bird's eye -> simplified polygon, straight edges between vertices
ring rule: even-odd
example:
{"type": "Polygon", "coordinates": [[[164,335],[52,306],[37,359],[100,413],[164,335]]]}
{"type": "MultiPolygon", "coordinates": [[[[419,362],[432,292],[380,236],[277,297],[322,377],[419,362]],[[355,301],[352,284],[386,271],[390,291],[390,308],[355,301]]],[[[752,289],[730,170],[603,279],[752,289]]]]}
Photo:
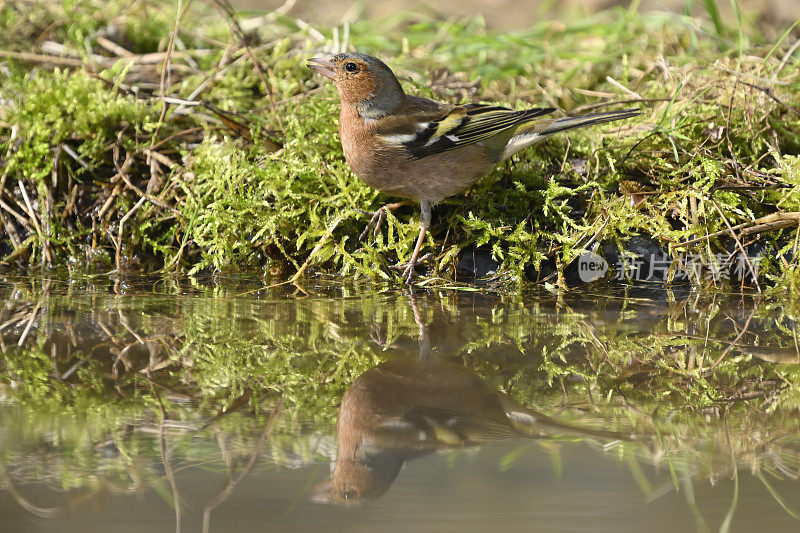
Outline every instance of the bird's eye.
{"type": "Polygon", "coordinates": [[[356,497],[356,491],[352,490],[347,490],[343,492],[343,496],[345,500],[350,500],[356,497]]]}
{"type": "Polygon", "coordinates": [[[355,72],[358,70],[358,66],[356,63],[352,62],[347,62],[344,66],[345,70],[349,72],[355,72]]]}

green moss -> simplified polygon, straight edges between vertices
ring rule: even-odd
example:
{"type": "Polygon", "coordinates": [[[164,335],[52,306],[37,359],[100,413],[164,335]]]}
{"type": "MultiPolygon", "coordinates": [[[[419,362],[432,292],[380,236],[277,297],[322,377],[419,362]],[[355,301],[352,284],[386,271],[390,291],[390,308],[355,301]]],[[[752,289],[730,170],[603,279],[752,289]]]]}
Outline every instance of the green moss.
{"type": "Polygon", "coordinates": [[[55,162],[54,153],[64,144],[74,144],[76,152],[88,166],[75,168],[75,177],[85,177],[88,170],[109,163],[107,145],[116,143],[118,132],[123,129],[129,134],[120,137],[121,147],[129,152],[144,149],[147,134],[154,130],[156,114],[153,106],[117,92],[102,79],[121,81],[124,65],[121,61],[114,69],[100,73],[99,78],[82,71],[71,72],[57,69],[51,73],[38,71],[17,79],[5,87],[4,95],[15,102],[8,111],[5,119],[20,126],[17,134],[20,141],[10,153],[6,163],[6,173],[35,183],[51,176],[55,162]]]}

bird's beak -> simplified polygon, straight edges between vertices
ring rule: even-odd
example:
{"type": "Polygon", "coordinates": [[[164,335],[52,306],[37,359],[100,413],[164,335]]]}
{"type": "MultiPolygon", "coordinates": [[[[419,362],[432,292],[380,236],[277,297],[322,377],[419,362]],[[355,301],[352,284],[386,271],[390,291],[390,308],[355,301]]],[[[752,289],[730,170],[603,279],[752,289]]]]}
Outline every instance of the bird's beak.
{"type": "Polygon", "coordinates": [[[329,59],[323,58],[312,58],[307,61],[309,61],[308,68],[325,77],[330,79],[334,78],[335,74],[334,70],[335,66],[329,59]]]}
{"type": "Polygon", "coordinates": [[[331,503],[332,484],[329,478],[312,487],[309,493],[309,496],[312,501],[316,503],[331,503]]]}

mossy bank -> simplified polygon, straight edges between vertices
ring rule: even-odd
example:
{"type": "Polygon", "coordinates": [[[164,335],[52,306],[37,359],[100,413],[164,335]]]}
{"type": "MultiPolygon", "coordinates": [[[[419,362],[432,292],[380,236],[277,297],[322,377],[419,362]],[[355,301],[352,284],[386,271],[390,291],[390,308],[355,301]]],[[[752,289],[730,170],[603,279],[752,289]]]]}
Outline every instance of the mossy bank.
{"type": "Polygon", "coordinates": [[[444,21],[414,12],[337,28],[316,28],[282,13],[234,15],[212,5],[156,3],[78,1],[61,3],[12,1],[0,5],[0,225],[0,252],[5,269],[58,268],[96,272],[261,272],[274,281],[299,271],[386,278],[396,276],[388,266],[409,256],[417,230],[415,209],[400,210],[376,237],[358,242],[369,212],[390,200],[358,181],[345,165],[337,137],[338,103],[334,89],[312,76],[304,61],[313,54],[352,48],[379,55],[395,69],[408,92],[453,101],[482,100],[520,107],[556,106],[568,114],[601,106],[638,106],[644,114],[636,119],[558,137],[520,154],[470,190],[437,206],[429,246],[435,253],[428,283],[452,283],[462,250],[480,250],[497,264],[492,280],[502,283],[569,282],[564,275],[583,250],[620,249],[634,236],[646,237],[673,261],[666,278],[673,278],[683,257],[694,257],[702,268],[688,281],[695,285],[725,284],[715,266],[753,256],[747,271],[762,283],[794,285],[800,204],[800,60],[797,27],[781,28],[764,35],[744,17],[730,25],[712,16],[694,18],[672,13],[645,13],[616,9],[578,20],[533,22],[528,30],[500,34],[487,31],[479,20],[444,21]]]}

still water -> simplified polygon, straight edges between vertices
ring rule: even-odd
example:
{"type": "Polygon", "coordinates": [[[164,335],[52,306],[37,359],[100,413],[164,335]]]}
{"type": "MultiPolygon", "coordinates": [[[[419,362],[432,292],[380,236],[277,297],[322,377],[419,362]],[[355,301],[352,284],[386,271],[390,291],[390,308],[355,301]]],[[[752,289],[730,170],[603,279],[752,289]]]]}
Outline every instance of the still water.
{"type": "Polygon", "coordinates": [[[266,290],[248,279],[209,283],[159,280],[121,283],[5,278],[0,285],[0,491],[0,531],[481,531],[496,529],[547,531],[796,531],[800,529],[800,369],[796,331],[797,303],[772,296],[704,294],[658,288],[607,287],[583,292],[503,294],[446,290],[410,292],[388,287],[323,284],[266,290]]]}

